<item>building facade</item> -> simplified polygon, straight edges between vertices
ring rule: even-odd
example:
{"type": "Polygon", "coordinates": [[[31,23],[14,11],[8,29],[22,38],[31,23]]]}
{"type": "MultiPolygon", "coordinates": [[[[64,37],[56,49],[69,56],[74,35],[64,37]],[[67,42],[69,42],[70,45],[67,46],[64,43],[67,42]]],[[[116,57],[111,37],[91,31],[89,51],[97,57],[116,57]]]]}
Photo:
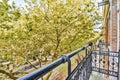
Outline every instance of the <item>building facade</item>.
{"type": "Polygon", "coordinates": [[[103,23],[103,38],[107,45],[111,51],[119,51],[120,47],[120,0],[109,0],[110,4],[108,5],[104,5],[103,10],[103,20],[104,18],[103,23]]]}

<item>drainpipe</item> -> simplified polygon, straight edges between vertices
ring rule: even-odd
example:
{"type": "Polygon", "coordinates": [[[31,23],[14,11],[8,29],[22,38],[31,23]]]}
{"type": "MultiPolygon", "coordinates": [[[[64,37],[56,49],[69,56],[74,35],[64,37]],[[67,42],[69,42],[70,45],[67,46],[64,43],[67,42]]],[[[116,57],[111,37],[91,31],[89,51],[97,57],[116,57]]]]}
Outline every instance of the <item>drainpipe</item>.
{"type": "Polygon", "coordinates": [[[119,25],[120,15],[119,8],[120,10],[119,4],[120,6],[120,1],[118,0],[117,1],[117,19],[118,17],[117,22],[117,51],[119,51],[119,44],[120,46],[119,41],[120,43],[119,38],[119,30],[120,32],[119,28],[120,24],[119,25]]]}
{"type": "Polygon", "coordinates": [[[110,47],[109,47],[111,52],[112,48],[112,0],[108,0],[110,1],[110,24],[109,22],[110,26],[110,47]]]}

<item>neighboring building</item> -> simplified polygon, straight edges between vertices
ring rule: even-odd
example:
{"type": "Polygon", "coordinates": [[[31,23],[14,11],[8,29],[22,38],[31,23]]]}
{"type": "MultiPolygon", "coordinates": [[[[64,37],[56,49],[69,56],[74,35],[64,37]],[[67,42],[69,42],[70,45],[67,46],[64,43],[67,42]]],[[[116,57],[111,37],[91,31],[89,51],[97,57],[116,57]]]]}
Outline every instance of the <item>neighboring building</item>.
{"type": "Polygon", "coordinates": [[[103,24],[103,38],[107,45],[110,49],[112,51],[119,51],[120,47],[120,0],[109,0],[110,4],[111,5],[104,5],[103,10],[103,19],[104,17],[103,24]]]}

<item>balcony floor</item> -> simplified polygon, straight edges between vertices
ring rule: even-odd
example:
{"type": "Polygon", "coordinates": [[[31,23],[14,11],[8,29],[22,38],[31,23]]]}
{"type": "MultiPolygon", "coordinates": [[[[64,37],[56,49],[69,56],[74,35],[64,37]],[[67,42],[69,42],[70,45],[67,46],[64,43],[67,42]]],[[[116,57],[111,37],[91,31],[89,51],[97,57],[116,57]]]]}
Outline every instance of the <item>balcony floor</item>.
{"type": "Polygon", "coordinates": [[[105,78],[104,79],[103,74],[95,72],[92,72],[92,73],[89,80],[111,80],[109,78],[105,78]]]}

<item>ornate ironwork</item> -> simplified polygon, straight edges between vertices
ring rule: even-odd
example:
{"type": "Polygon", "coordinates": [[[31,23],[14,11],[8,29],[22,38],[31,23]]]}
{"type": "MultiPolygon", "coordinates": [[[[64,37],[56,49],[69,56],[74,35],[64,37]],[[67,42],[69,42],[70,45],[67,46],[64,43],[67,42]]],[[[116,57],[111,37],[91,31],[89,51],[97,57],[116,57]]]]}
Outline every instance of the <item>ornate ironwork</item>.
{"type": "Polygon", "coordinates": [[[94,50],[92,53],[92,71],[95,71],[100,73],[105,74],[109,76],[115,77],[117,80],[119,80],[119,63],[120,55],[119,57],[120,53],[118,52],[109,51],[109,49],[107,49],[103,40],[100,40],[99,43],[98,47],[100,48],[98,50],[94,50]]]}
{"type": "Polygon", "coordinates": [[[66,80],[89,80],[90,74],[95,71],[96,72],[104,74],[110,76],[115,77],[115,79],[116,80],[116,79],[119,80],[119,67],[120,63],[119,65],[120,57],[120,52],[119,54],[120,50],[119,52],[108,51],[110,50],[106,48],[105,43],[101,40],[99,41],[98,50],[89,50],[89,52],[87,48],[86,51],[86,57],[84,57],[84,58],[71,73],[67,78],[66,80]]]}
{"type": "Polygon", "coordinates": [[[118,55],[120,54],[117,52],[103,51],[99,52],[101,51],[93,51],[92,54],[92,70],[97,72],[105,74],[116,77],[119,77],[119,71],[118,73],[119,68],[118,64],[119,66],[119,60],[118,62],[119,58],[118,55]]]}

